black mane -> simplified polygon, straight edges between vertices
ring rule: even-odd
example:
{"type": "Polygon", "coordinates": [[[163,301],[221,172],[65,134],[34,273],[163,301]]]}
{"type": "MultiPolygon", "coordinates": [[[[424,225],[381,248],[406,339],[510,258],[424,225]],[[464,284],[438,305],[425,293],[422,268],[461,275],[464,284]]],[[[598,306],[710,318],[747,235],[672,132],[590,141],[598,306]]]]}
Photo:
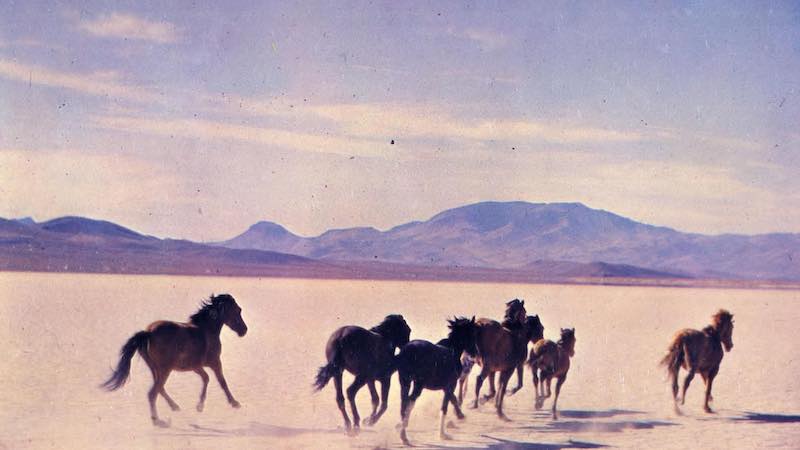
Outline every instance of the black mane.
{"type": "Polygon", "coordinates": [[[221,318],[224,307],[232,297],[227,294],[223,294],[216,296],[212,294],[208,300],[202,300],[200,309],[194,314],[190,316],[190,323],[198,326],[203,324],[219,322],[221,318]]]}

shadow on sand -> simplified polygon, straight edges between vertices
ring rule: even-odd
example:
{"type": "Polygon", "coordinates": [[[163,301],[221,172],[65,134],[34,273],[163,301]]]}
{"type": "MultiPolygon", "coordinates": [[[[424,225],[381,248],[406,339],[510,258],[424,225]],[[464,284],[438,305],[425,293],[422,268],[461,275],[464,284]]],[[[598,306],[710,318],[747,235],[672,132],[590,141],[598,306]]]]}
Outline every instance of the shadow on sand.
{"type": "Polygon", "coordinates": [[[251,422],[247,428],[220,429],[193,424],[189,425],[195,430],[207,433],[207,435],[234,436],[263,436],[284,438],[293,437],[304,434],[314,433],[331,434],[343,434],[343,430],[339,429],[322,429],[300,428],[287,427],[256,422],[251,422]]]}
{"type": "Polygon", "coordinates": [[[645,413],[641,411],[627,410],[611,409],[609,410],[600,410],[596,411],[586,410],[567,410],[559,411],[559,416],[564,418],[579,419],[602,418],[609,418],[621,415],[639,415],[645,413]]]}
{"type": "Polygon", "coordinates": [[[498,442],[490,444],[485,448],[489,450],[551,450],[574,449],[591,449],[608,447],[607,445],[571,440],[571,439],[564,443],[537,443],[521,442],[497,438],[485,434],[480,436],[494,440],[498,442]]]}
{"type": "Polygon", "coordinates": [[[800,415],[793,415],[771,414],[752,412],[744,412],[742,416],[731,418],[732,421],[746,421],[762,423],[800,423],[800,415]]]}

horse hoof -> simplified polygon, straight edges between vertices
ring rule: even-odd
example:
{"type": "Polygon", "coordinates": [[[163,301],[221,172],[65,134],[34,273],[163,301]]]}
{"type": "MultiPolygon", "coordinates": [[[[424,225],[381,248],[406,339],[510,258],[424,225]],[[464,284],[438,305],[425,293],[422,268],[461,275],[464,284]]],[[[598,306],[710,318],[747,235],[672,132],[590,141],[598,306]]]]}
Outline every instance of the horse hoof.
{"type": "Polygon", "coordinates": [[[373,426],[375,422],[374,421],[372,418],[367,418],[361,423],[365,426],[369,427],[373,426]]]}
{"type": "Polygon", "coordinates": [[[442,432],[439,436],[441,440],[453,440],[452,436],[449,435],[449,434],[442,432]]]}
{"type": "Polygon", "coordinates": [[[502,421],[507,422],[512,422],[512,420],[503,414],[499,415],[498,416],[502,421]]]}
{"type": "Polygon", "coordinates": [[[197,412],[203,412],[204,409],[204,405],[202,404],[198,404],[196,407],[197,412]]]}
{"type": "Polygon", "coordinates": [[[159,419],[153,419],[153,425],[162,428],[169,428],[171,425],[171,421],[166,421],[159,419]]]}
{"type": "Polygon", "coordinates": [[[230,403],[230,404],[232,407],[237,409],[241,407],[241,405],[238,401],[234,400],[233,399],[230,403]]]}
{"type": "Polygon", "coordinates": [[[462,421],[466,419],[466,417],[463,413],[458,415],[457,414],[457,419],[460,421],[462,421]]]}
{"type": "Polygon", "coordinates": [[[469,405],[470,410],[471,409],[477,409],[478,407],[478,406],[477,402],[475,402],[469,405]]]}
{"type": "Polygon", "coordinates": [[[176,404],[172,405],[170,405],[171,410],[174,411],[179,411],[182,409],[176,404]]]}
{"type": "Polygon", "coordinates": [[[458,429],[458,428],[455,423],[451,420],[447,422],[446,427],[449,429],[458,429]]]}
{"type": "Polygon", "coordinates": [[[704,407],[704,411],[709,414],[715,414],[715,412],[709,407],[704,407]]]}

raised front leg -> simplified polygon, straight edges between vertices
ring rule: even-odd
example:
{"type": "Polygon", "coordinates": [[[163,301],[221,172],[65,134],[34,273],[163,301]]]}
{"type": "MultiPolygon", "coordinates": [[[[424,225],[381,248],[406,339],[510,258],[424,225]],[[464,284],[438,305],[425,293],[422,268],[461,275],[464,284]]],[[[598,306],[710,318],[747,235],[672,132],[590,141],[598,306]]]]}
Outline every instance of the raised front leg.
{"type": "Polygon", "coordinates": [[[241,405],[232,395],[229,388],[224,376],[222,369],[221,364],[216,364],[211,367],[221,387],[226,395],[228,401],[231,406],[238,409],[241,405]]]}

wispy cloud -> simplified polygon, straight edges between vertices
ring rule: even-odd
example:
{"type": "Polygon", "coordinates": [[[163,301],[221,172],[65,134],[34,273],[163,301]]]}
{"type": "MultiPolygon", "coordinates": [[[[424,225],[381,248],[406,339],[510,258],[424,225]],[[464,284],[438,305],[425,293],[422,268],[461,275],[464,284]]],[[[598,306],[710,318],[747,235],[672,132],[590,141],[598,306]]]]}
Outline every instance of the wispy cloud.
{"type": "Polygon", "coordinates": [[[509,41],[508,37],[496,31],[483,29],[469,28],[457,30],[453,28],[447,30],[449,35],[474,42],[481,48],[485,50],[493,50],[502,48],[508,45],[509,41]]]}
{"type": "Polygon", "coordinates": [[[86,74],[53,70],[39,66],[21,63],[8,59],[0,58],[0,77],[29,84],[69,89],[91,95],[139,101],[146,101],[155,99],[156,95],[152,90],[137,86],[128,85],[120,81],[114,72],[102,72],[86,74]]]}
{"type": "Polygon", "coordinates": [[[164,21],[156,22],[141,18],[131,14],[116,13],[99,16],[92,20],[78,22],[78,28],[94,36],[136,40],[142,40],[160,43],[173,43],[180,40],[181,34],[174,24],[164,21]]]}
{"type": "Polygon", "coordinates": [[[377,156],[385,156],[385,152],[379,148],[380,143],[364,139],[353,139],[336,135],[305,133],[274,128],[240,125],[219,121],[192,119],[162,119],[121,116],[98,116],[93,118],[94,127],[134,133],[209,140],[232,140],[296,150],[344,155],[377,156]]]}

